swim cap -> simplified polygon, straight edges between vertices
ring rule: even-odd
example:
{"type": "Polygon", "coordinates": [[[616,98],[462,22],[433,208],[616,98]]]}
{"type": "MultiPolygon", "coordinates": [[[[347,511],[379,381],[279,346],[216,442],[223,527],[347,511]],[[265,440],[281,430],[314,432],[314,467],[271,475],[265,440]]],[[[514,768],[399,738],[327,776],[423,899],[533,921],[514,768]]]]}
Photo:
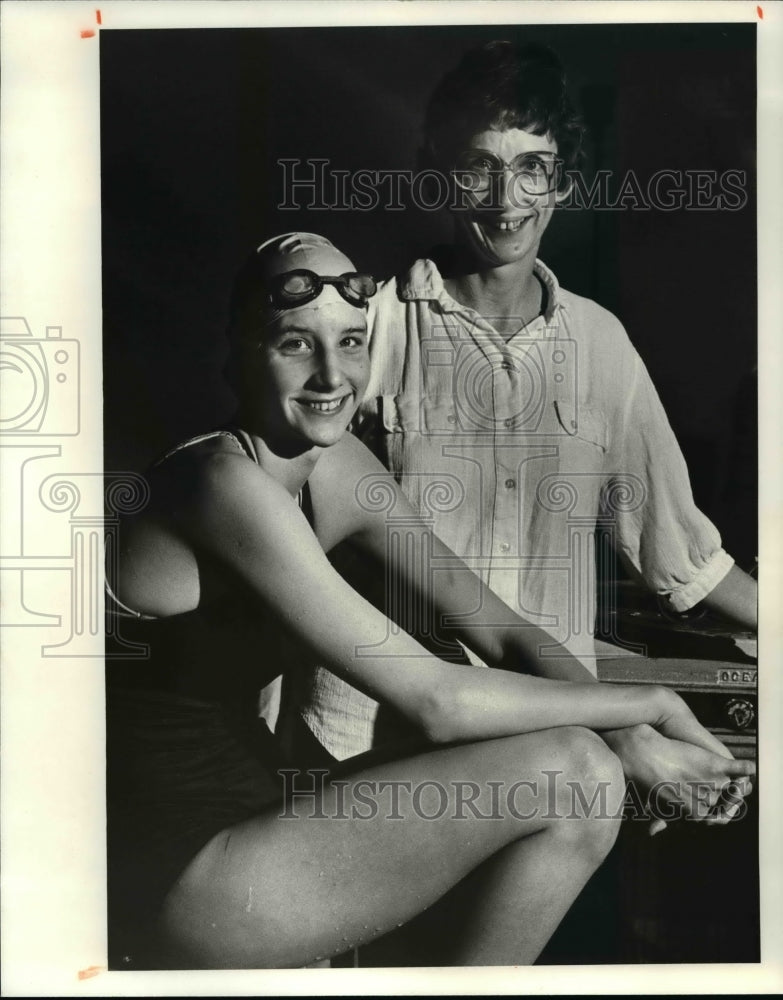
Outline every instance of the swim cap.
{"type": "MultiPolygon", "coordinates": [[[[313,233],[293,232],[274,237],[261,244],[250,257],[238,275],[232,299],[232,326],[240,337],[249,326],[265,326],[274,322],[286,313],[306,306],[295,306],[284,310],[273,307],[268,300],[268,283],[275,276],[297,269],[305,269],[324,276],[335,276],[356,271],[353,263],[326,238],[313,233]]],[[[329,301],[338,301],[338,292],[327,286],[323,291],[329,301]]],[[[305,304],[310,308],[319,309],[318,302],[311,301],[305,304]]]]}
{"type": "Polygon", "coordinates": [[[353,263],[328,240],[324,237],[310,233],[294,232],[275,237],[260,245],[253,255],[259,266],[259,278],[263,280],[284,272],[300,268],[307,269],[323,275],[336,275],[355,270],[353,263]]]}

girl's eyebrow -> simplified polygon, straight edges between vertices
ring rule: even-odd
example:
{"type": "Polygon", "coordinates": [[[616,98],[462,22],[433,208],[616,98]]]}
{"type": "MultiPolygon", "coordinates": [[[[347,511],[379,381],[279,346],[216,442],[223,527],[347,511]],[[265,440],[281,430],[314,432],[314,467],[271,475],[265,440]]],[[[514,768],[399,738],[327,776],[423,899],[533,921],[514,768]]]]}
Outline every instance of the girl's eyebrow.
{"type": "MultiPolygon", "coordinates": [[[[269,338],[269,343],[276,343],[288,336],[306,336],[310,337],[315,336],[314,331],[306,327],[295,325],[291,325],[279,330],[269,338]]],[[[366,326],[350,326],[339,331],[339,336],[343,336],[351,334],[364,336],[368,333],[366,326]]]]}

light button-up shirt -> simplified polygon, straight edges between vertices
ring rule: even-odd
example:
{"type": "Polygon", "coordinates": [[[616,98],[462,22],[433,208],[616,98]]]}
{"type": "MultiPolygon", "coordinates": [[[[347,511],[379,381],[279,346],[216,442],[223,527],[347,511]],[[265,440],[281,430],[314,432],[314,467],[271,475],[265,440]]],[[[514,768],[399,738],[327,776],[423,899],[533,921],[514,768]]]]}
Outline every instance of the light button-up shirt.
{"type": "MultiPolygon", "coordinates": [[[[556,656],[559,642],[595,673],[594,636],[597,562],[605,574],[614,553],[676,612],[686,610],[702,599],[726,574],[734,561],[723,551],[717,530],[694,505],[685,463],[648,373],[617,318],[594,302],[561,289],[552,273],[538,260],[535,271],[547,290],[545,312],[504,339],[489,320],[450,297],[434,262],[420,259],[403,278],[382,283],[370,307],[372,377],[359,416],[359,432],[397,478],[415,507],[431,521],[435,532],[518,614],[549,632],[554,642],[539,649],[539,657],[556,656]]],[[[296,691],[297,710],[328,751],[341,760],[373,746],[376,703],[318,667],[296,691]]]]}

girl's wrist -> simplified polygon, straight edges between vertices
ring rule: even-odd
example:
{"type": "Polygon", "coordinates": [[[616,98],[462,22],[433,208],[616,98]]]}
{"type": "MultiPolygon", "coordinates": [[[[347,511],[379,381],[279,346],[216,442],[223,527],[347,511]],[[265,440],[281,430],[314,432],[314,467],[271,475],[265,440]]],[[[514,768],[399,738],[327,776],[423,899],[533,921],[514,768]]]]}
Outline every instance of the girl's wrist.
{"type": "Polygon", "coordinates": [[[661,685],[654,685],[647,688],[650,717],[646,720],[653,728],[658,729],[676,712],[677,706],[681,701],[678,695],[670,689],[661,685]]]}

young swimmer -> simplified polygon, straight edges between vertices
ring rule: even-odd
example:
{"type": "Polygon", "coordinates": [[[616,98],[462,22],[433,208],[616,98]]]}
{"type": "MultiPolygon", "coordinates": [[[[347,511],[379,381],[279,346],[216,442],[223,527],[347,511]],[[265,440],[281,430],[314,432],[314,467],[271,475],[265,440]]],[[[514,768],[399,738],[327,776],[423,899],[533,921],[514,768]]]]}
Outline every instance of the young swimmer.
{"type": "Polygon", "coordinates": [[[369,369],[365,312],[376,285],[323,237],[298,232],[277,237],[259,247],[238,281],[232,316],[233,365],[240,402],[235,425],[185,441],[149,471],[150,505],[121,525],[119,558],[108,601],[111,613],[123,616],[122,637],[150,646],[146,663],[107,658],[109,901],[112,964],[119,968],[239,968],[304,966],[385,934],[428,908],[448,918],[450,933],[429,951],[435,964],[524,964],[534,960],[615,839],[624,786],[621,764],[595,731],[647,725],[680,748],[704,785],[687,798],[687,814],[721,824],[729,819],[720,795],[733,781],[746,793],[752,765],[732,759],[675,694],[665,689],[551,681],[516,671],[529,669],[542,636],[482,587],[483,609],[453,633],[497,670],[447,663],[428,652],[344,582],[326,556],[343,544],[391,569],[402,587],[415,587],[440,615],[464,616],[476,595],[463,568],[415,515],[385,470],[346,429],[365,391],[369,369]],[[363,757],[324,779],[303,775],[284,804],[278,748],[257,717],[258,691],[274,677],[311,658],[403,716],[419,736],[398,759],[363,757]],[[362,494],[361,483],[386,489],[409,527],[414,559],[387,547],[387,515],[362,494]],[[413,568],[425,551],[443,568],[424,578],[413,568]],[[460,808],[466,786],[476,792],[476,810],[460,808]],[[393,784],[400,792],[392,808],[380,795],[393,784]]]}

